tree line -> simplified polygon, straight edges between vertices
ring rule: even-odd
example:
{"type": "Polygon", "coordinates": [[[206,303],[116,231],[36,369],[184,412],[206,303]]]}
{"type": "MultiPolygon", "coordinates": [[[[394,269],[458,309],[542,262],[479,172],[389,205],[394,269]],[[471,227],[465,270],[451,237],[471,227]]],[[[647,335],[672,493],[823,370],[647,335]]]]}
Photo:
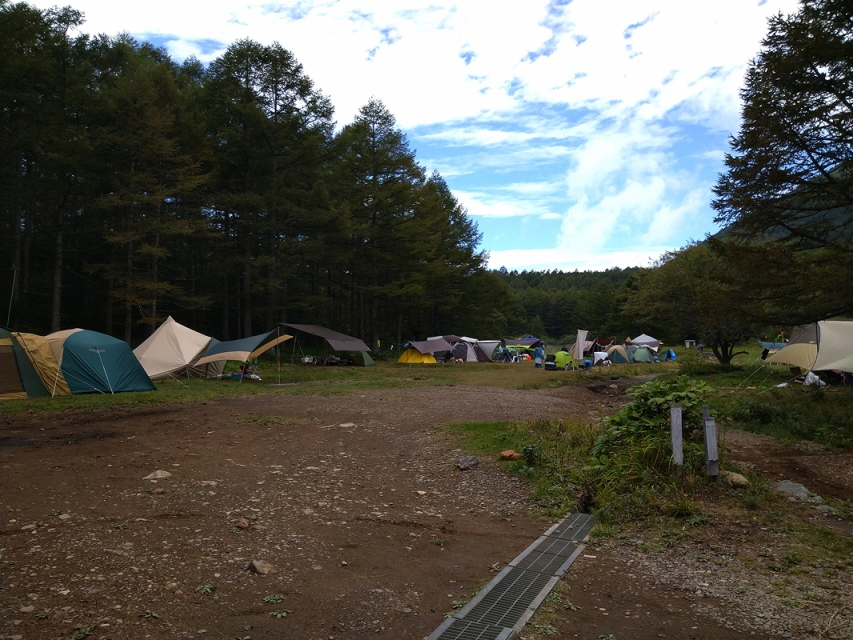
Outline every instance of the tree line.
{"type": "Polygon", "coordinates": [[[369,100],[350,124],[337,128],[330,99],[317,89],[292,54],[281,46],[238,40],[207,67],[192,57],[178,64],[164,50],[126,36],[81,35],[82,14],[70,8],[44,10],[0,0],[0,254],[12,259],[0,291],[10,302],[8,325],[41,333],[80,325],[139,342],[168,315],[220,339],[248,336],[287,321],[323,324],[360,337],[373,347],[449,332],[486,337],[510,337],[529,333],[565,343],[580,329],[621,338],[646,331],[671,342],[693,337],[712,347],[722,362],[729,362],[740,342],[786,325],[853,315],[853,33],[845,0],[804,0],[796,13],[774,16],[741,92],[744,115],[711,200],[723,232],[664,255],[651,267],[580,272],[488,270],[477,227],[438,173],[427,174],[392,115],[378,99],[369,100]]]}
{"type": "Polygon", "coordinates": [[[267,46],[248,40],[237,41],[207,67],[192,57],[178,65],[164,50],[122,34],[115,37],[81,35],[82,14],[70,8],[43,10],[4,1],[0,5],[0,81],[3,85],[0,210],[3,228],[0,253],[12,259],[5,286],[11,300],[10,325],[44,332],[81,324],[138,342],[171,313],[194,328],[226,339],[256,334],[284,321],[317,322],[355,334],[373,346],[425,333],[485,330],[500,282],[486,270],[480,233],[439,174],[427,175],[386,106],[372,98],[352,122],[336,131],[332,101],[317,89],[292,54],[277,43],[267,46]]]}

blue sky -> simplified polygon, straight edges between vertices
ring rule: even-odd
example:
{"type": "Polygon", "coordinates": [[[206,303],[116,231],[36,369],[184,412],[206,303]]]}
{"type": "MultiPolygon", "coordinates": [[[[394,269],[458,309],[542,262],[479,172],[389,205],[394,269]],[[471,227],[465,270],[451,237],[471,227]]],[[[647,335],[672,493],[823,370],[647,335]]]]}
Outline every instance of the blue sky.
{"type": "MultiPolygon", "coordinates": [[[[133,2],[67,0],[86,15],[86,32],[114,34],[124,31],[163,46],[179,61],[192,53],[207,63],[238,38],[250,38],[266,44],[277,41],[293,52],[317,87],[332,99],[339,125],[347,124],[372,95],[385,102],[428,171],[439,170],[479,226],[492,268],[581,270],[646,265],[663,252],[714,231],[710,190],[722,169],[729,135],[737,131],[740,105],[738,95],[748,62],[758,51],[770,14],[796,11],[795,0],[719,0],[712,3],[677,0],[617,0],[485,1],[399,0],[385,3],[344,0],[303,1],[184,0],[133,2]]],[[[46,8],[57,3],[37,1],[31,4],[46,8]]]]}

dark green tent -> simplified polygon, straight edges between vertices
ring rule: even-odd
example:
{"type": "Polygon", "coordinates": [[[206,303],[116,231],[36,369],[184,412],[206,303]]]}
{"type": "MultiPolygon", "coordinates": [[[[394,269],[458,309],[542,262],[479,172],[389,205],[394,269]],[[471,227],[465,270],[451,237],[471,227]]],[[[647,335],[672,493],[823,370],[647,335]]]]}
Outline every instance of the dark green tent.
{"type": "Polygon", "coordinates": [[[350,352],[345,352],[345,358],[351,361],[353,365],[358,366],[365,366],[363,367],[375,366],[375,362],[367,351],[352,351],[350,352]]]}
{"type": "Polygon", "coordinates": [[[649,348],[642,346],[636,346],[632,353],[633,362],[638,363],[654,363],[654,355],[649,348]]]}
{"type": "Polygon", "coordinates": [[[66,336],[62,345],[61,370],[72,393],[113,393],[129,391],[147,391],[156,389],[128,345],[122,341],[102,333],[81,329],[66,336]]]}

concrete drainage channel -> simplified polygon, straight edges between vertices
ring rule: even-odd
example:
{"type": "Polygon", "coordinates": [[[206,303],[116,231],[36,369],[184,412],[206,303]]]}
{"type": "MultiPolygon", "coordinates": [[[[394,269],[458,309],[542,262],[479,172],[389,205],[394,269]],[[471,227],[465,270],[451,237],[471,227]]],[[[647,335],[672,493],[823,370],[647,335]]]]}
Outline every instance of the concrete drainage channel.
{"type": "Polygon", "coordinates": [[[588,514],[572,514],[553,526],[510,563],[463,608],[445,622],[429,636],[427,640],[506,640],[519,633],[541,603],[585,548],[583,544],[596,521],[588,514]]]}

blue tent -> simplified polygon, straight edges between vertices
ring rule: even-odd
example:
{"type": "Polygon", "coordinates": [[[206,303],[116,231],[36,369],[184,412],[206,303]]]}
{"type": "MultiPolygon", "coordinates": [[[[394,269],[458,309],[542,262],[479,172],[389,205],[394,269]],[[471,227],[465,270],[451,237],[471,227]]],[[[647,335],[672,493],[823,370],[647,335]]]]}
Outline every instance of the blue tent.
{"type": "Polygon", "coordinates": [[[102,333],[88,330],[72,330],[59,332],[46,336],[52,350],[59,353],[60,368],[70,390],[73,394],[98,392],[103,393],[113,393],[129,391],[150,391],[156,388],[129,347],[125,342],[102,333]]]}

